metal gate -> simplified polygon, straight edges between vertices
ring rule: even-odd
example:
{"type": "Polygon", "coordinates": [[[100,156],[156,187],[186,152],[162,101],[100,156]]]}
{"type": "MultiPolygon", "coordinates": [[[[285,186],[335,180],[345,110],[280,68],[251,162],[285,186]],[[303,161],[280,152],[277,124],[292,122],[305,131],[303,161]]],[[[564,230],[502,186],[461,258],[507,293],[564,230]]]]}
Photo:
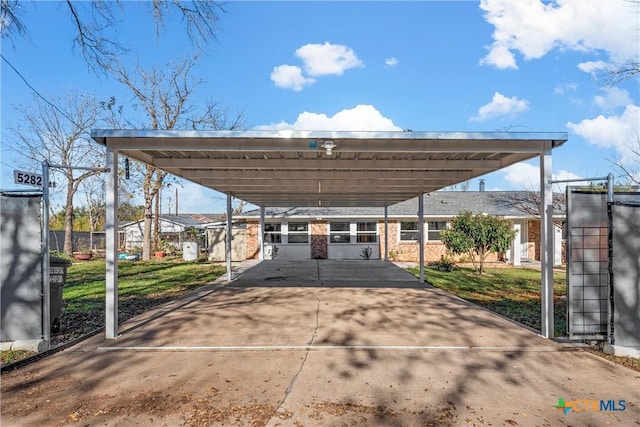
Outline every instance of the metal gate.
{"type": "Polygon", "coordinates": [[[610,344],[625,347],[631,347],[640,349],[640,196],[637,202],[629,202],[615,201],[612,205],[610,210],[612,219],[612,276],[614,285],[612,291],[613,321],[610,344]]]}
{"type": "Polygon", "coordinates": [[[567,286],[568,332],[571,339],[605,339],[607,330],[609,283],[608,276],[608,224],[606,204],[606,193],[585,192],[578,189],[567,187],[567,258],[568,262],[567,273],[567,286]]]}
{"type": "Polygon", "coordinates": [[[603,340],[608,338],[612,345],[616,336],[619,345],[628,345],[639,339],[640,324],[640,192],[615,192],[614,202],[608,204],[606,193],[583,188],[567,187],[567,304],[568,316],[567,327],[570,339],[583,340],[592,339],[603,340]]]}

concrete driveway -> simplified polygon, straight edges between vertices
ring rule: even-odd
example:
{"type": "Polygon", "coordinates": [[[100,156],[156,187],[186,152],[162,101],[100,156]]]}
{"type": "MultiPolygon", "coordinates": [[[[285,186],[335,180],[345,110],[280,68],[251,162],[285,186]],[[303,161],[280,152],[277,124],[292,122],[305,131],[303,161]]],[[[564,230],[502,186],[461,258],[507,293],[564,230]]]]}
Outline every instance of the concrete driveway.
{"type": "Polygon", "coordinates": [[[308,261],[265,261],[254,266],[231,283],[217,282],[124,324],[120,338],[108,341],[100,335],[37,363],[2,377],[2,425],[259,425],[282,426],[371,425],[408,426],[439,425],[521,425],[544,426],[567,425],[640,425],[640,374],[577,349],[538,337],[534,332],[438,290],[420,284],[414,277],[392,264],[379,261],[308,261]],[[575,407],[566,413],[555,408],[561,398],[575,407]],[[604,410],[592,411],[598,405],[605,400],[604,410]]]}

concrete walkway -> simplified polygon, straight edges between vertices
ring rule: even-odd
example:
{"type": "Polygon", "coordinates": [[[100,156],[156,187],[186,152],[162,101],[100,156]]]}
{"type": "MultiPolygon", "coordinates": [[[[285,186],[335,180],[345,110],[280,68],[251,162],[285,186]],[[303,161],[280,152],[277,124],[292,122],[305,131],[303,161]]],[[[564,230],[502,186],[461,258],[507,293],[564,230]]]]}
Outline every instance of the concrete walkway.
{"type": "Polygon", "coordinates": [[[273,426],[378,425],[401,426],[444,425],[632,425],[640,419],[640,374],[587,353],[541,338],[527,329],[441,291],[418,283],[417,279],[395,265],[379,261],[308,261],[264,261],[245,271],[231,283],[215,283],[122,325],[122,335],[116,340],[106,340],[100,336],[2,378],[2,425],[268,425],[273,426]],[[617,410],[624,399],[624,411],[580,411],[582,403],[566,414],[554,407],[561,397],[566,403],[581,400],[614,402],[617,410]]]}

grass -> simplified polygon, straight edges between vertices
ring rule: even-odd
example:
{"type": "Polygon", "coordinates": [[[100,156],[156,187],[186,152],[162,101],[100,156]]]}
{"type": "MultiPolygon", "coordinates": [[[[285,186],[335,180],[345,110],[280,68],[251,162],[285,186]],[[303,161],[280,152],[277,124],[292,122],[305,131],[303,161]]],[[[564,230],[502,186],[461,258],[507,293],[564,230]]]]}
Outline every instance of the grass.
{"type": "MultiPolygon", "coordinates": [[[[541,305],[541,273],[537,270],[517,268],[501,268],[487,269],[483,276],[478,276],[473,269],[456,267],[452,272],[444,272],[429,268],[425,268],[425,281],[430,284],[478,305],[540,331],[541,305]]],[[[554,276],[554,336],[559,337],[566,336],[566,275],[564,271],[555,271],[554,276]]],[[[588,347],[589,351],[599,356],[640,372],[640,359],[610,355],[606,354],[601,350],[601,346],[588,347]]],[[[414,267],[407,270],[419,277],[419,269],[414,267]]]]}
{"type": "MultiPolygon", "coordinates": [[[[456,268],[450,272],[443,272],[428,268],[425,271],[425,281],[430,284],[537,330],[541,330],[541,280],[540,271],[530,269],[510,268],[502,268],[486,269],[484,276],[478,276],[472,268],[456,268]]],[[[554,335],[559,336],[566,336],[566,278],[564,272],[554,272],[554,335]]],[[[408,268],[411,273],[418,276],[419,272],[418,268],[408,268]]]]}
{"type": "Polygon", "coordinates": [[[34,355],[36,353],[30,351],[22,350],[7,350],[0,352],[0,357],[2,365],[12,363],[30,356],[34,355]]]}
{"type": "MultiPolygon", "coordinates": [[[[143,298],[148,299],[161,299],[182,295],[191,290],[213,281],[225,273],[225,267],[201,263],[187,263],[178,259],[163,259],[150,261],[118,262],[118,296],[120,304],[143,298]]],[[[65,303],[65,313],[74,312],[86,312],[96,309],[103,308],[105,296],[105,267],[104,260],[93,260],[75,263],[68,269],[66,284],[63,290],[63,299],[65,303]]]]}
{"type": "MultiPolygon", "coordinates": [[[[118,315],[120,323],[155,306],[167,302],[215,280],[226,272],[225,267],[206,263],[186,262],[180,259],[163,258],[162,260],[140,261],[122,261],[118,263],[118,315]]],[[[66,281],[63,290],[63,313],[61,317],[61,332],[52,336],[52,346],[62,344],[104,326],[105,291],[105,260],[75,261],[68,269],[66,281]]],[[[33,353],[21,351],[1,351],[0,356],[3,365],[28,357],[33,353]]]]}

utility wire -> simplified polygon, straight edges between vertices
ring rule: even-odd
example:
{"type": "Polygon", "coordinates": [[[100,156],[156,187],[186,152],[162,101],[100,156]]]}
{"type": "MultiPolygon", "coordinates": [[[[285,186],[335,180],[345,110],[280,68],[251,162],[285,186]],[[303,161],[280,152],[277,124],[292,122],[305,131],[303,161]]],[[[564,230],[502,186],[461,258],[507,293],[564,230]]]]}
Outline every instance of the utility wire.
{"type": "Polygon", "coordinates": [[[41,95],[39,91],[33,87],[21,73],[5,58],[1,53],[0,56],[5,63],[9,65],[12,70],[19,76],[29,89],[30,89],[41,99],[47,104],[53,108],[57,111],[74,125],[79,128],[82,128],[82,126],[78,125],[71,117],[60,108],[56,105],[51,102],[42,95],[41,95]]]}

